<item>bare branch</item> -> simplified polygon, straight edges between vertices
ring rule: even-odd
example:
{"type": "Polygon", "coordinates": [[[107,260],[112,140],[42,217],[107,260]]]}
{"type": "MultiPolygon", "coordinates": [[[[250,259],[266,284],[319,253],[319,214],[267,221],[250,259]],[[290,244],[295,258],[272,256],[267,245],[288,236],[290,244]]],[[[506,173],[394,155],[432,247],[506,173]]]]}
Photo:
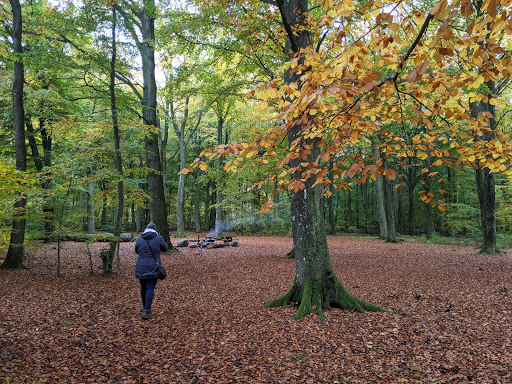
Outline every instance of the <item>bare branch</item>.
{"type": "Polygon", "coordinates": [[[140,100],[142,100],[142,95],[136,87],[136,83],[135,85],[132,80],[127,77],[123,74],[117,71],[116,72],[116,78],[120,80],[125,84],[128,85],[139,99],[140,100]]]}

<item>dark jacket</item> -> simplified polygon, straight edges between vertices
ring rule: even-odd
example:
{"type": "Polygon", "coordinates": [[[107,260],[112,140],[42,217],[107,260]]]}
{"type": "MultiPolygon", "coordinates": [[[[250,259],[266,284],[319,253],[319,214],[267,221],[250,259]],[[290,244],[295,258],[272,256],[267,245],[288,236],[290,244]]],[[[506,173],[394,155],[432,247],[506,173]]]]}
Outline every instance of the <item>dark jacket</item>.
{"type": "Polygon", "coordinates": [[[161,266],[160,251],[164,252],[168,250],[168,246],[163,237],[153,231],[146,231],[137,239],[135,246],[135,252],[139,255],[136,263],[135,276],[139,279],[144,279],[157,278],[157,263],[161,266]],[[149,247],[151,248],[153,255],[152,254],[149,247]]]}

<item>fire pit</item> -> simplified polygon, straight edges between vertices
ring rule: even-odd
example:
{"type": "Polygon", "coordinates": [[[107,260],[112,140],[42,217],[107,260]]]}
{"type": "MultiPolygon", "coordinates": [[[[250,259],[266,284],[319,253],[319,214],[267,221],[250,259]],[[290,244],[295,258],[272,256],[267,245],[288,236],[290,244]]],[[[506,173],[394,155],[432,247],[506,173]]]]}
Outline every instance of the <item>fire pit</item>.
{"type": "Polygon", "coordinates": [[[208,234],[203,241],[199,237],[196,239],[190,239],[188,240],[190,244],[189,248],[221,248],[229,246],[235,247],[238,246],[238,240],[233,240],[232,236],[220,237],[216,237],[208,234]]]}

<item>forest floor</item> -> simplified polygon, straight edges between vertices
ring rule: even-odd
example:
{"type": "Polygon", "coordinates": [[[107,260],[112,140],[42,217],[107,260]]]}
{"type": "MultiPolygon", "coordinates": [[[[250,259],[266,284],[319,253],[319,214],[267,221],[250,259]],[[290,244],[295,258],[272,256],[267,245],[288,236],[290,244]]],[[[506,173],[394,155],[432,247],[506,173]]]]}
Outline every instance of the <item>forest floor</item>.
{"type": "Polygon", "coordinates": [[[29,383],[425,383],[512,383],[512,294],[512,252],[495,256],[480,255],[475,247],[426,244],[409,240],[399,244],[390,244],[374,238],[330,237],[328,241],[334,269],[345,286],[359,298],[375,303],[390,312],[363,314],[335,309],[326,312],[326,322],[322,323],[315,314],[300,321],[291,320],[296,309],[263,308],[264,302],[284,294],[291,287],[295,271],[294,261],[283,257],[293,246],[287,237],[239,237],[240,246],[218,249],[197,249],[181,248],[179,253],[163,254],[162,259],[168,273],[167,279],[158,283],[153,308],[155,319],[143,322],[140,315],[139,283],[134,277],[135,256],[132,243],[121,243],[121,273],[107,279],[100,275],[98,254],[107,244],[98,243],[91,246],[95,271],[91,277],[85,243],[63,242],[61,277],[56,277],[56,246],[44,245],[29,249],[28,271],[0,271],[0,384],[29,383]]]}

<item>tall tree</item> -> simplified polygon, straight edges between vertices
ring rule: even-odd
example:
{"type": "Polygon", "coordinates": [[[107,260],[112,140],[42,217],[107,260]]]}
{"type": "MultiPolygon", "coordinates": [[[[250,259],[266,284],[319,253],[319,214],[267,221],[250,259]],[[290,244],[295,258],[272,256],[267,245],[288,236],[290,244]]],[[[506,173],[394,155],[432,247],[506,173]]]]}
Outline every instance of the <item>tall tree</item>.
{"type": "MultiPolygon", "coordinates": [[[[382,187],[382,175],[378,174],[375,177],[375,184],[377,205],[379,226],[380,230],[380,237],[386,239],[388,238],[388,228],[387,221],[386,212],[382,187]]],[[[378,147],[376,141],[373,139],[371,142],[372,154],[375,159],[376,166],[380,159],[380,155],[378,147]]]]}
{"type": "MultiPolygon", "coordinates": [[[[496,201],[495,180],[492,170],[486,164],[488,160],[484,158],[482,161],[477,161],[475,168],[475,177],[479,201],[481,217],[481,224],[483,240],[481,248],[481,253],[493,254],[499,251],[497,245],[495,206],[496,201]]],[[[476,118],[482,115],[486,115],[488,123],[476,138],[476,146],[481,147],[495,139],[495,131],[497,127],[496,112],[496,108],[495,104],[491,104],[490,99],[497,96],[506,87],[502,87],[501,91],[497,90],[496,84],[498,79],[491,71],[487,72],[486,63],[482,63],[485,64],[478,68],[479,75],[483,75],[488,79],[485,82],[485,92],[488,97],[479,101],[470,102],[470,107],[471,115],[476,118]]],[[[495,5],[489,5],[484,12],[484,0],[479,0],[474,2],[476,18],[485,16],[485,11],[492,13],[496,12],[495,5]]],[[[493,24],[489,23],[486,38],[489,39],[493,28],[493,24]]],[[[486,155],[487,158],[493,155],[486,155]]],[[[485,44],[480,41],[480,45],[485,44]]],[[[506,82],[508,86],[508,78],[506,82]]]]}
{"type": "Polygon", "coordinates": [[[114,141],[114,162],[117,173],[117,212],[115,217],[114,234],[115,240],[110,242],[110,248],[108,254],[104,256],[103,263],[103,275],[110,275],[113,271],[113,262],[115,251],[119,252],[119,245],[122,226],[124,207],[124,191],[123,170],[120,140],[118,112],[116,101],[116,72],[117,50],[117,38],[116,40],[117,19],[116,8],[112,7],[112,18],[111,41],[112,47],[110,65],[110,81],[109,86],[111,115],[114,141]]]}
{"type": "MultiPolygon", "coordinates": [[[[25,123],[23,95],[24,85],[24,72],[22,40],[22,15],[21,6],[19,0],[10,0],[13,18],[12,31],[11,35],[13,44],[14,76],[12,91],[14,136],[15,137],[16,159],[16,169],[20,172],[26,172],[27,168],[25,133],[25,123]]],[[[20,269],[24,268],[23,263],[24,245],[26,225],[26,198],[25,193],[21,192],[17,194],[13,215],[13,222],[8,252],[1,268],[11,268],[20,269]]]]}
{"type": "MultiPolygon", "coordinates": [[[[179,170],[186,169],[187,159],[187,148],[191,139],[193,138],[201,122],[202,114],[199,114],[195,126],[187,132],[186,128],[189,123],[190,96],[186,96],[183,114],[180,124],[175,110],[174,104],[171,100],[170,106],[171,112],[171,119],[174,131],[178,140],[178,144],[180,156],[179,170]]],[[[185,218],[184,213],[185,204],[184,197],[185,189],[186,173],[180,171],[178,181],[177,202],[176,210],[177,214],[177,226],[176,237],[185,237],[185,218]]]]}
{"type": "Polygon", "coordinates": [[[142,117],[145,128],[145,136],[146,164],[148,168],[148,189],[151,199],[149,204],[151,220],[155,222],[160,233],[169,243],[170,236],[167,218],[167,208],[165,198],[165,192],[159,146],[159,123],[157,117],[157,90],[155,74],[155,20],[157,11],[154,0],[143,0],[141,5],[130,1],[124,1],[114,6],[123,16],[127,27],[140,53],[142,61],[143,92],[142,99],[142,117]]]}
{"type": "MultiPolygon", "coordinates": [[[[295,118],[291,115],[283,127],[287,130],[289,148],[299,155],[289,161],[291,169],[296,169],[291,176],[295,186],[291,198],[292,233],[295,257],[296,272],[293,286],[284,296],[266,303],[267,307],[286,306],[291,302],[301,304],[294,318],[298,319],[310,313],[314,305],[320,318],[324,320],[323,309],[333,306],[345,309],[353,309],[361,312],[381,310],[378,306],[358,299],[347,291],[337,277],[332,267],[328,250],[323,214],[320,203],[321,185],[316,185],[312,174],[303,171],[300,164],[304,162],[314,162],[319,154],[319,139],[303,139],[312,127],[312,121],[305,115],[295,118]]],[[[308,12],[308,0],[277,0],[274,4],[278,7],[284,29],[286,33],[285,54],[287,63],[296,58],[298,65],[304,65],[303,50],[312,47],[312,38],[307,22],[308,12]]],[[[294,85],[301,90],[301,77],[290,65],[284,74],[284,84],[289,86],[294,85]]],[[[287,102],[292,103],[293,99],[289,98],[287,102]]]]}

